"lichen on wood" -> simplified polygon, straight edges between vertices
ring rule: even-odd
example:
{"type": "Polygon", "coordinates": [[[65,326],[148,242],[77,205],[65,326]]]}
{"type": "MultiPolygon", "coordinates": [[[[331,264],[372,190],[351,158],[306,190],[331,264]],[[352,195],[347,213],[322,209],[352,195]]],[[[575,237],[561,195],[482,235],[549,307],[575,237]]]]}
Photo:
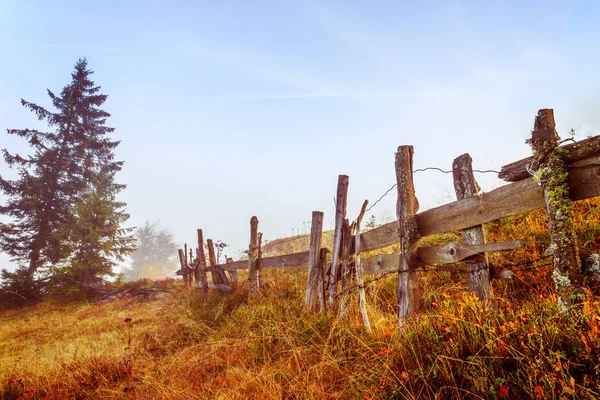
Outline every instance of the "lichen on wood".
{"type": "Polygon", "coordinates": [[[582,276],[576,235],[572,224],[571,213],[572,202],[569,195],[568,175],[567,166],[565,162],[565,149],[558,147],[558,134],[556,133],[553,113],[552,109],[542,109],[538,113],[531,139],[527,140],[534,152],[532,167],[537,167],[532,179],[542,186],[551,241],[549,252],[553,257],[554,265],[553,278],[559,298],[559,306],[564,309],[579,300],[581,292],[582,276]]]}

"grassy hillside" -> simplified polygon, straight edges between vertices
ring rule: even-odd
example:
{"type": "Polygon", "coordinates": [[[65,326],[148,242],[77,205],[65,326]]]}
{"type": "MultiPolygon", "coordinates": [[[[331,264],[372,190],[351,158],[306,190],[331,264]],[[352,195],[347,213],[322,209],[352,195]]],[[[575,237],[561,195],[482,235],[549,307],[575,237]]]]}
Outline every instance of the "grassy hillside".
{"type": "MultiPolygon", "coordinates": [[[[105,303],[65,303],[52,300],[22,309],[0,312],[0,398],[45,399],[81,398],[200,399],[365,399],[465,398],[504,399],[522,398],[589,399],[600,398],[600,299],[597,284],[591,283],[582,306],[564,315],[557,308],[548,260],[526,265],[523,260],[540,258],[548,244],[543,215],[539,212],[507,219],[486,226],[490,242],[523,237],[526,246],[518,251],[492,255],[497,264],[524,264],[512,267],[515,277],[512,281],[493,281],[496,308],[487,308],[467,292],[466,278],[459,265],[420,274],[423,313],[406,324],[403,334],[397,333],[394,311],[396,281],[393,275],[368,284],[368,309],[375,332],[365,333],[355,306],[350,316],[342,321],[327,314],[309,313],[302,307],[306,270],[265,270],[265,286],[259,295],[248,300],[245,280],[230,294],[211,293],[209,300],[176,284],[172,293],[128,306],[128,299],[105,303]]],[[[600,231],[600,201],[578,202],[576,220],[583,246],[598,251],[600,231]]],[[[455,237],[456,233],[426,239],[431,243],[455,237]]]]}

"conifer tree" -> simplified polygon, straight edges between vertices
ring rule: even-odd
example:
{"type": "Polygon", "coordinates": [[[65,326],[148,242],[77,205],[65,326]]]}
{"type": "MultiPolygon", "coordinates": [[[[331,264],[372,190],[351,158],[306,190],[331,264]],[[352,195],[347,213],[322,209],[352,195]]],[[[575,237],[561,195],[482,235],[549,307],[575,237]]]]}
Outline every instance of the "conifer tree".
{"type": "MultiPolygon", "coordinates": [[[[31,129],[7,129],[8,134],[19,136],[28,141],[33,151],[28,157],[11,153],[6,148],[2,150],[5,162],[19,173],[17,179],[7,179],[0,176],[0,190],[8,199],[6,203],[0,206],[0,215],[9,216],[10,222],[0,224],[0,250],[8,254],[19,266],[18,272],[11,277],[24,281],[29,289],[35,286],[34,277],[40,268],[67,259],[77,247],[78,218],[84,220],[78,207],[88,204],[94,184],[102,176],[106,185],[110,187],[110,199],[124,187],[111,181],[115,173],[121,170],[123,162],[114,160],[114,149],[120,144],[106,136],[115,130],[105,124],[110,114],[100,108],[108,96],[99,93],[100,88],[89,79],[92,71],[87,69],[87,59],[79,59],[75,66],[71,82],[64,87],[59,96],[47,90],[55,110],[51,111],[39,105],[23,100],[22,105],[34,112],[39,120],[46,122],[49,128],[48,132],[31,129]]],[[[119,223],[126,219],[123,213],[119,223]]]]}

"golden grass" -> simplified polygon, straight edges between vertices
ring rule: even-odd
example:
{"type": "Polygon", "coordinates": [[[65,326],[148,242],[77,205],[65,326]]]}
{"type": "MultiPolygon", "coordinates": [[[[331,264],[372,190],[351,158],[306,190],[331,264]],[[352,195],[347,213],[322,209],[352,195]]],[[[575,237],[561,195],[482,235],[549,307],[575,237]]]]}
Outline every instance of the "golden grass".
{"type": "MultiPolygon", "coordinates": [[[[465,275],[444,271],[421,273],[423,312],[406,323],[402,336],[397,332],[394,311],[396,282],[393,275],[371,284],[368,289],[368,309],[374,333],[364,332],[354,299],[350,315],[344,321],[325,314],[308,312],[302,307],[306,271],[296,270],[265,270],[265,284],[260,294],[248,300],[244,283],[228,294],[211,293],[209,299],[180,287],[164,297],[128,306],[127,299],[104,304],[66,304],[50,300],[26,308],[0,312],[0,399],[62,399],[69,398],[160,399],[437,399],[460,398],[508,399],[512,398],[589,399],[600,398],[600,299],[597,285],[591,284],[583,304],[566,315],[558,312],[549,267],[516,270],[513,281],[494,282],[495,308],[482,303],[468,293],[465,275]]],[[[512,263],[541,256],[547,236],[541,212],[514,217],[486,226],[491,241],[524,238],[525,249],[492,256],[497,264],[512,263]]],[[[584,202],[577,204],[577,227],[586,246],[597,251],[598,217],[596,203],[584,202]]],[[[456,233],[442,238],[427,238],[432,242],[456,238],[456,233]]]]}

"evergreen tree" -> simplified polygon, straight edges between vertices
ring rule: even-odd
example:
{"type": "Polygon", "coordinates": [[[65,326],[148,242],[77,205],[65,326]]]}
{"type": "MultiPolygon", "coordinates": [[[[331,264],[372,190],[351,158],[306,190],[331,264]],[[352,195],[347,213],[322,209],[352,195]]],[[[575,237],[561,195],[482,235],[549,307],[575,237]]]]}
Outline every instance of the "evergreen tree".
{"type": "MultiPolygon", "coordinates": [[[[26,157],[2,149],[3,157],[9,167],[18,170],[18,178],[13,180],[0,177],[0,189],[8,199],[5,205],[0,205],[0,214],[10,217],[10,223],[0,223],[0,250],[5,252],[20,266],[16,274],[3,273],[4,277],[22,281],[30,288],[35,288],[34,276],[41,267],[54,264],[67,258],[80,242],[77,237],[73,218],[78,218],[78,208],[90,200],[89,193],[99,176],[112,178],[122,167],[122,161],[115,161],[113,152],[119,143],[106,136],[115,130],[105,125],[109,114],[100,108],[108,96],[99,93],[100,88],[89,79],[92,71],[87,68],[87,59],[79,59],[75,66],[71,81],[58,96],[48,89],[55,113],[33,103],[21,100],[22,105],[35,113],[38,119],[47,122],[50,132],[27,129],[7,129],[8,134],[16,135],[27,140],[34,151],[26,157]]],[[[113,195],[123,188],[120,184],[110,188],[113,195]]]]}
{"type": "Polygon", "coordinates": [[[100,174],[94,181],[90,188],[85,192],[74,206],[71,215],[72,221],[69,228],[70,235],[69,240],[73,251],[68,260],[66,271],[72,283],[87,284],[98,283],[105,276],[114,276],[113,268],[129,254],[135,250],[135,237],[129,234],[134,228],[122,228],[121,226],[130,216],[124,211],[125,203],[116,201],[116,195],[122,189],[124,185],[115,184],[112,177],[100,174]]]}

